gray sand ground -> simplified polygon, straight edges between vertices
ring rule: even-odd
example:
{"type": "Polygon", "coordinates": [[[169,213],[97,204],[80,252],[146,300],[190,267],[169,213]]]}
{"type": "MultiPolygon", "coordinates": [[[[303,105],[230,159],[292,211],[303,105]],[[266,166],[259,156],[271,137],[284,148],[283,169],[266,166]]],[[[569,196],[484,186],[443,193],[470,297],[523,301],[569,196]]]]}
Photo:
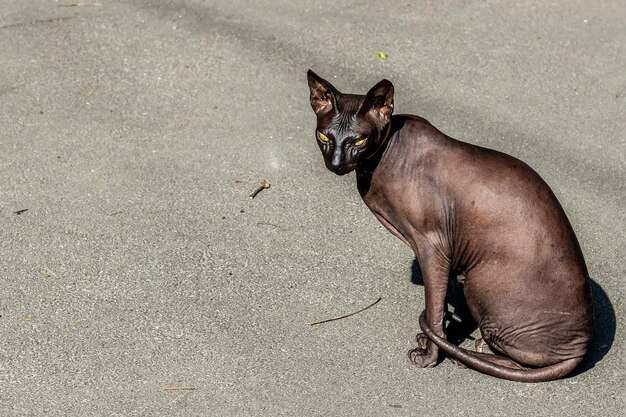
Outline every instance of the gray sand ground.
{"type": "Polygon", "coordinates": [[[90,1],[64,8],[70,1],[0,0],[0,416],[614,416],[623,415],[624,363],[624,151],[626,104],[626,4],[622,1],[348,1],[90,1]],[[423,288],[411,283],[412,252],[380,226],[357,196],[354,175],[338,178],[326,170],[313,138],[314,114],[309,108],[305,72],[310,67],[344,91],[362,93],[383,77],[396,85],[396,112],[419,114],[453,137],[504,151],[525,160],[547,180],[562,203],[578,235],[594,282],[598,334],[585,368],[575,376],[555,382],[531,385],[496,380],[446,362],[431,370],[416,369],[406,360],[424,303],[423,288]],[[359,309],[380,297],[381,303],[357,316],[316,327],[305,324],[359,309]],[[273,185],[252,201],[247,196],[264,177],[273,185]],[[193,386],[193,391],[162,391],[166,386],[193,386]]]}

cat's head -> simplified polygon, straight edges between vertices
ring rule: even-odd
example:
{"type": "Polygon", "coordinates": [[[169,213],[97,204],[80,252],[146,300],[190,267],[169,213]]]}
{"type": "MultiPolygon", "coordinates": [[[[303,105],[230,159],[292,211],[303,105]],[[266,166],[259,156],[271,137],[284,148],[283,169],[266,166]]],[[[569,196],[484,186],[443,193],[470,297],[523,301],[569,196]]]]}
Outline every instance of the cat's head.
{"type": "Polygon", "coordinates": [[[330,170],[339,175],[347,174],[355,169],[359,161],[363,161],[377,152],[383,140],[393,112],[393,99],[394,89],[392,83],[387,80],[382,80],[369,90],[366,95],[345,94],[340,92],[330,83],[309,70],[307,74],[308,83],[310,90],[310,103],[317,116],[316,140],[322,152],[326,166],[330,170]]]}

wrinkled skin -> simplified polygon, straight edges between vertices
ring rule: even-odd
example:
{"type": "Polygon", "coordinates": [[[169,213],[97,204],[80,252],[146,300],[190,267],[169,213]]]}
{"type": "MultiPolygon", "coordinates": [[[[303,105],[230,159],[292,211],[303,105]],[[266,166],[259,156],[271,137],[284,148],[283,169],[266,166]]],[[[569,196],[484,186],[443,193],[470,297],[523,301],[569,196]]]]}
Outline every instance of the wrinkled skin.
{"type": "MultiPolygon", "coordinates": [[[[409,353],[410,360],[420,367],[431,367],[437,364],[439,346],[447,347],[443,325],[448,276],[452,270],[462,276],[467,305],[482,334],[479,352],[470,352],[472,356],[490,365],[482,371],[496,376],[515,380],[536,381],[558,378],[574,369],[584,356],[591,337],[592,313],[588,274],[582,253],[570,223],[555,196],[540,176],[524,163],[506,154],[472,145],[448,137],[420,117],[407,115],[393,116],[393,85],[387,80],[381,81],[364,96],[343,94],[309,70],[308,79],[311,95],[311,105],[317,116],[316,137],[328,169],[340,175],[356,170],[358,190],[364,202],[384,226],[413,250],[420,265],[424,279],[426,305],[422,329],[433,336],[418,335],[418,347],[409,353]],[[524,368],[547,368],[526,378],[524,368]],[[365,139],[360,146],[353,146],[357,139],[365,139]],[[320,139],[320,132],[328,138],[327,142],[320,139]],[[489,372],[490,367],[505,370],[489,372]]],[[[465,353],[457,353],[462,363],[465,353]]]]}

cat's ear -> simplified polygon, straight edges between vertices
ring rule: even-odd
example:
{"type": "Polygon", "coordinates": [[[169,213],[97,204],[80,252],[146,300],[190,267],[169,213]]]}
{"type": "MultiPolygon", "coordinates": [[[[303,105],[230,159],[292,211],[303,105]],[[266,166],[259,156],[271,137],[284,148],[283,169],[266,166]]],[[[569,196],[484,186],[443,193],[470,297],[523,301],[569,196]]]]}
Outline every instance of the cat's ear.
{"type": "Polygon", "coordinates": [[[316,114],[324,114],[332,110],[336,106],[335,101],[335,94],[338,93],[334,86],[327,81],[323,79],[309,69],[307,73],[307,78],[310,91],[310,104],[316,114]]]}
{"type": "Polygon", "coordinates": [[[393,85],[390,80],[383,79],[368,91],[360,110],[360,113],[369,113],[376,119],[386,123],[393,113],[394,101],[393,103],[394,89],[393,85]]]}

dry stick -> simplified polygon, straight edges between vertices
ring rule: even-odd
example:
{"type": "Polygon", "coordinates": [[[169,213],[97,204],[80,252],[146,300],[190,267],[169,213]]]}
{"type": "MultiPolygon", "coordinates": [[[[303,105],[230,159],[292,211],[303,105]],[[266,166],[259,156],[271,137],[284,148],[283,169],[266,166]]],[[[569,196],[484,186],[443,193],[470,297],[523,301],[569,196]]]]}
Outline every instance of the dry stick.
{"type": "Polygon", "coordinates": [[[276,228],[280,228],[280,226],[276,224],[268,222],[257,222],[257,225],[265,225],[272,226],[276,228]]]}
{"type": "Polygon", "coordinates": [[[445,313],[448,318],[459,323],[462,323],[462,320],[457,314],[447,311],[445,313]]]}
{"type": "Polygon", "coordinates": [[[270,184],[265,178],[261,183],[249,196],[250,199],[254,199],[259,192],[260,192],[264,189],[270,188],[270,184]]]}
{"type": "Polygon", "coordinates": [[[376,300],[376,301],[365,307],[359,310],[342,316],[324,320],[312,323],[309,323],[310,326],[318,325],[327,322],[343,319],[362,312],[370,308],[375,305],[379,302],[381,301],[382,297],[381,297],[376,300]]]}
{"type": "Polygon", "coordinates": [[[165,387],[164,386],[163,391],[174,391],[195,390],[195,387],[187,386],[174,386],[170,387],[165,387]]]}
{"type": "Polygon", "coordinates": [[[62,7],[72,7],[91,6],[99,6],[102,4],[98,3],[66,3],[64,4],[60,4],[57,6],[62,7]]]}

